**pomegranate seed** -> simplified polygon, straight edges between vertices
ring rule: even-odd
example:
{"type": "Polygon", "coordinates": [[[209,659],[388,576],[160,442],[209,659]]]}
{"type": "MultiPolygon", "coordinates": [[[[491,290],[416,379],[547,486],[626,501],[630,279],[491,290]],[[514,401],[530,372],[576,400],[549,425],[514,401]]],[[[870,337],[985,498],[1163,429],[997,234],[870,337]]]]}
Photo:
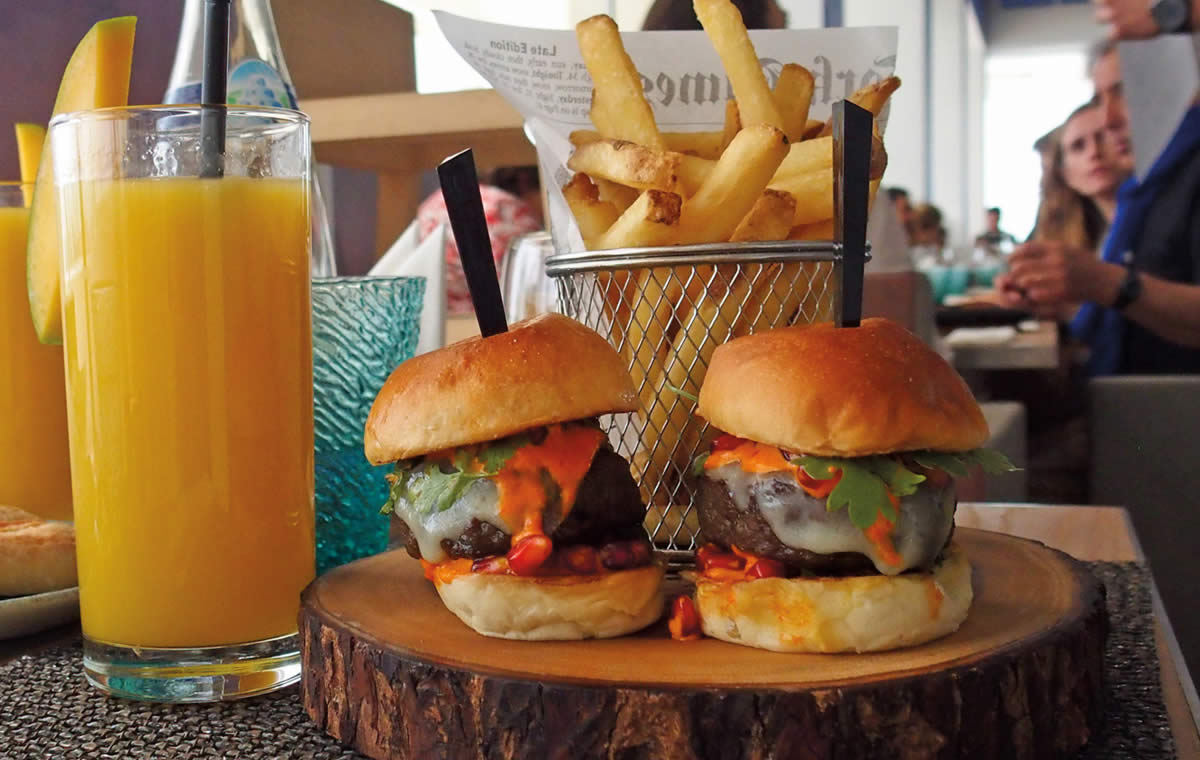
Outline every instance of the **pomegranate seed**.
{"type": "Polygon", "coordinates": [[[752,578],[777,578],[786,576],[786,570],[783,564],[773,559],[760,558],[748,568],[747,575],[752,578]]]}
{"type": "Polygon", "coordinates": [[[672,602],[672,612],[668,624],[669,631],[673,639],[681,641],[695,640],[700,638],[701,632],[700,620],[693,601],[689,596],[679,596],[672,602]]]}
{"type": "Polygon", "coordinates": [[[629,542],[629,547],[632,557],[632,567],[643,567],[651,562],[653,553],[649,542],[642,540],[634,540],[629,542]]]}
{"type": "Polygon", "coordinates": [[[600,559],[605,568],[616,570],[624,569],[632,566],[633,554],[627,543],[610,543],[603,546],[600,551],[600,559]]]}
{"type": "Polygon", "coordinates": [[[508,563],[506,558],[502,556],[492,556],[474,560],[471,567],[472,573],[491,574],[502,574],[507,572],[508,568],[508,563]]]}
{"type": "Polygon", "coordinates": [[[708,544],[698,549],[696,558],[698,567],[703,571],[715,568],[719,568],[731,570],[742,570],[745,566],[745,561],[742,557],[722,551],[717,545],[708,544]]]}
{"type": "Polygon", "coordinates": [[[546,562],[553,550],[553,545],[549,537],[541,534],[537,534],[524,537],[514,542],[507,555],[508,565],[514,574],[524,576],[533,574],[546,562]]]}
{"type": "Polygon", "coordinates": [[[599,561],[596,550],[592,546],[582,545],[577,545],[563,551],[561,559],[566,568],[572,572],[582,574],[590,574],[599,571],[599,561]]]}

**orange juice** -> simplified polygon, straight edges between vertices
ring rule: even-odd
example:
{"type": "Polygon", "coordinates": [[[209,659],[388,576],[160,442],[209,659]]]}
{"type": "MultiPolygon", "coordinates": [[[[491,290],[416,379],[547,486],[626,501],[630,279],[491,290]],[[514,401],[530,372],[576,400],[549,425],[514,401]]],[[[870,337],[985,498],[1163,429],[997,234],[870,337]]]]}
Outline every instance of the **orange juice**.
{"type": "Polygon", "coordinates": [[[93,641],[144,647],[198,647],[257,641],[296,632],[299,592],[314,576],[312,381],[308,196],[303,179],[167,178],[74,181],[61,188],[66,234],[63,244],[63,312],[82,623],[85,635],[93,641]]]}
{"type": "Polygon", "coordinates": [[[35,336],[26,293],[25,250],[29,210],[20,206],[22,199],[19,185],[0,187],[0,191],[12,190],[11,197],[0,197],[0,204],[11,200],[16,206],[0,205],[0,504],[19,507],[49,518],[71,520],[71,493],[62,348],[40,344],[35,336]]]}

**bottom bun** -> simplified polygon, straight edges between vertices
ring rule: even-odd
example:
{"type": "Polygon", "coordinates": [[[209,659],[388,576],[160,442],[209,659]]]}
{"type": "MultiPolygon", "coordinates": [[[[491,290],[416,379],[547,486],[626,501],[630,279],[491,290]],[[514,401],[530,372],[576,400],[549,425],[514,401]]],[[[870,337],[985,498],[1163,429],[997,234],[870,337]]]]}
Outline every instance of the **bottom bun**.
{"type": "Polygon", "coordinates": [[[728,582],[698,578],[695,599],[704,634],[730,642],[781,652],[804,652],[825,653],[882,651],[921,644],[955,631],[966,617],[972,600],[971,568],[963,550],[952,544],[932,572],[829,578],[774,578],[728,582]]]}
{"type": "Polygon", "coordinates": [[[572,640],[615,637],[642,629],[660,619],[664,606],[662,584],[664,569],[655,563],[645,567],[590,576],[536,577],[484,574],[466,574],[436,586],[443,603],[466,624],[483,635],[520,640],[572,640]]]}

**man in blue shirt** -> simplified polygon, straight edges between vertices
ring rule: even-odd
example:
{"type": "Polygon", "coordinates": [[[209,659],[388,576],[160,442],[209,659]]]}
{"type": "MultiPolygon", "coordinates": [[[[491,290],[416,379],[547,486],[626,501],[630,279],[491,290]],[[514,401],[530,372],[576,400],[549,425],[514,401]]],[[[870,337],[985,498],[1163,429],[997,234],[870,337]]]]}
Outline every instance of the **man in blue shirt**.
{"type": "MultiPolygon", "coordinates": [[[[1071,324],[1072,331],[1090,345],[1089,373],[1095,376],[1117,374],[1200,373],[1200,106],[1192,105],[1164,150],[1143,178],[1130,178],[1119,188],[1117,212],[1099,260],[1095,253],[1052,242],[1023,244],[1010,256],[1010,271],[998,283],[1011,304],[1030,309],[1043,316],[1059,315],[1064,305],[1083,303],[1071,324]]],[[[1114,43],[1102,47],[1091,69],[1097,104],[1105,114],[1106,137],[1123,169],[1134,169],[1120,64],[1114,43]]]]}

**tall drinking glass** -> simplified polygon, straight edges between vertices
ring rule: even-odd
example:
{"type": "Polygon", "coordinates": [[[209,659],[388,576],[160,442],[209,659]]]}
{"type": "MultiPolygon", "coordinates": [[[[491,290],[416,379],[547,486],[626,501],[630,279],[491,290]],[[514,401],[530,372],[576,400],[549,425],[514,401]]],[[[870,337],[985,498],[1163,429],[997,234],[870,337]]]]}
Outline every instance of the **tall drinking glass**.
{"type": "Polygon", "coordinates": [[[72,505],[67,429],[62,347],[42,345],[35,336],[26,289],[26,245],[29,210],[24,203],[32,187],[13,183],[0,183],[0,504],[19,507],[47,518],[70,520],[72,505]]]}
{"type": "Polygon", "coordinates": [[[204,150],[199,107],[111,108],[65,115],[51,122],[55,178],[61,206],[63,323],[85,670],[89,681],[112,694],[165,701],[204,701],[245,696],[278,688],[299,678],[297,619],[299,593],[314,575],[312,350],[309,263],[309,141],[307,116],[293,111],[223,107],[225,135],[224,177],[201,176],[204,150]]]}

